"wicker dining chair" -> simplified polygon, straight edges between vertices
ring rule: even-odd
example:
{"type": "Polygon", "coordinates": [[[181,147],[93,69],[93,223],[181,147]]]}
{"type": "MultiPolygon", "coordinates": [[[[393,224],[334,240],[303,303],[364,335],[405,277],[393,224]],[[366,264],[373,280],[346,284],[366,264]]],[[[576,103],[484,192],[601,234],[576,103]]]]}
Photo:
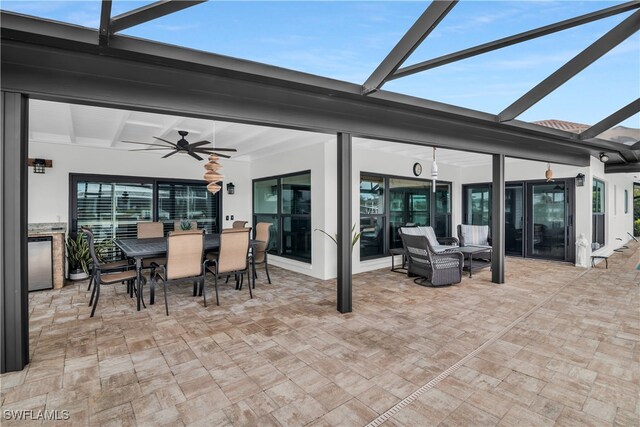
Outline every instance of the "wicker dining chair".
{"type": "MultiPolygon", "coordinates": [[[[80,229],[87,237],[89,249],[93,264],[92,271],[94,274],[94,284],[92,293],[90,299],[89,306],[93,306],[90,317],[94,317],[95,312],[97,307],[100,295],[100,289],[102,285],[107,285],[126,282],[128,288],[128,292],[132,295],[134,291],[134,285],[137,275],[134,265],[128,264],[120,267],[119,270],[112,268],[106,268],[112,263],[101,263],[96,254],[93,233],[90,229],[84,227],[80,229]]],[[[140,277],[144,281],[144,277],[140,277]]]]}
{"type": "MultiPolygon", "coordinates": [[[[238,228],[224,229],[220,235],[220,243],[218,255],[206,265],[206,269],[214,276],[214,283],[216,295],[216,303],[219,305],[218,285],[218,278],[234,275],[241,280],[245,273],[247,274],[247,280],[249,280],[249,274],[250,266],[249,257],[250,237],[251,227],[247,228],[238,228]]],[[[251,287],[249,283],[249,287],[250,298],[253,298],[251,287]]],[[[203,285],[200,292],[205,296],[205,290],[203,285]]]]}
{"type": "Polygon", "coordinates": [[[462,273],[464,262],[463,254],[457,250],[453,249],[441,252],[436,252],[426,236],[406,234],[401,229],[400,234],[408,261],[407,268],[409,276],[419,276],[413,281],[418,285],[427,286],[429,282],[433,287],[442,286],[460,283],[462,279],[462,273]]]}
{"type": "MultiPolygon", "coordinates": [[[[271,284],[270,275],[269,276],[267,257],[267,251],[269,243],[271,223],[264,222],[256,224],[255,238],[258,242],[252,249],[251,257],[253,257],[254,266],[260,264],[264,264],[265,268],[265,271],[269,284],[271,284]]],[[[254,277],[258,277],[254,267],[254,277]]],[[[254,289],[255,287],[255,280],[254,282],[254,289]]]]}
{"type": "MultiPolygon", "coordinates": [[[[153,301],[155,293],[155,285],[158,281],[162,281],[163,286],[166,314],[169,315],[167,293],[167,284],[182,283],[188,281],[193,282],[193,293],[196,297],[199,282],[201,289],[204,284],[207,260],[203,262],[204,238],[204,233],[202,230],[198,233],[190,233],[170,232],[167,241],[167,261],[165,265],[157,267],[155,274],[152,279],[150,288],[151,300],[153,301]]],[[[206,295],[203,302],[206,308],[206,295]]]]}

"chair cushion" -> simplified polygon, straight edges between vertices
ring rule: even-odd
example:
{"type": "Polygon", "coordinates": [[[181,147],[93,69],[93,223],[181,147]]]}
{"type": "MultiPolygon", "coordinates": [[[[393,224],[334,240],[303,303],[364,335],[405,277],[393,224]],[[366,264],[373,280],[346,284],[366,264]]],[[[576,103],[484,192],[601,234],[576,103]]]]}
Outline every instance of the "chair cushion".
{"type": "Polygon", "coordinates": [[[118,261],[109,262],[101,264],[100,265],[100,269],[103,271],[117,269],[121,269],[130,265],[131,265],[128,260],[120,260],[118,261]]]}
{"type": "Polygon", "coordinates": [[[132,280],[136,279],[136,270],[129,270],[127,271],[102,274],[101,274],[100,278],[102,283],[107,284],[115,283],[120,282],[127,280],[132,280]]]}
{"type": "Polygon", "coordinates": [[[460,225],[460,231],[462,239],[466,246],[490,246],[488,241],[489,231],[489,226],[470,225],[466,225],[462,224],[464,225],[460,225]]]}

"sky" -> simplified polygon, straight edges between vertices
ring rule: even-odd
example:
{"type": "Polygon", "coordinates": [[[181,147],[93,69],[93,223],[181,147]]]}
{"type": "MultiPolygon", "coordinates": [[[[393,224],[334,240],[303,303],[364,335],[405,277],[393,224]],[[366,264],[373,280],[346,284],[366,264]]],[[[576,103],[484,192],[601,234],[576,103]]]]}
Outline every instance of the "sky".
{"type": "MultiPolygon", "coordinates": [[[[281,1],[210,1],[126,30],[123,34],[269,64],[354,83],[362,84],[430,3],[422,1],[281,1]]],[[[481,111],[497,114],[631,14],[627,12],[595,22],[385,83],[383,89],[481,111]]],[[[531,29],[622,3],[618,1],[487,1],[461,0],[403,65],[408,65],[531,29]]],[[[520,120],[529,121],[557,119],[592,125],[640,97],[640,34],[636,33],[520,116],[520,120]]],[[[100,1],[0,1],[2,9],[95,28],[99,23],[100,1]]],[[[114,0],[112,16],[152,2],[114,0]]],[[[626,126],[640,128],[640,113],[621,123],[626,126]]]]}

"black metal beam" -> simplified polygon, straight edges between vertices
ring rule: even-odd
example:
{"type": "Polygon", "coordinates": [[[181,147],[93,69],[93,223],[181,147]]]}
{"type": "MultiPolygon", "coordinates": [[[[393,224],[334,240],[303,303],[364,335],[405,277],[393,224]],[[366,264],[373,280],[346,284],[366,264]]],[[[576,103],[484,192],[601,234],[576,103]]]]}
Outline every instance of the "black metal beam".
{"type": "Polygon", "coordinates": [[[636,1],[628,2],[562,21],[496,40],[435,58],[409,66],[401,68],[394,72],[387,80],[392,80],[403,77],[482,54],[513,45],[547,35],[568,29],[605,18],[629,11],[640,7],[640,2],[636,1]]]}
{"type": "Polygon", "coordinates": [[[455,5],[458,0],[437,0],[432,2],[425,11],[405,34],[362,86],[362,93],[367,94],[379,89],[385,82],[402,64],[441,21],[455,5]]]}
{"type": "Polygon", "coordinates": [[[610,173],[636,173],[640,172],[640,162],[632,162],[634,163],[620,164],[605,164],[605,173],[609,174],[610,173]]]}
{"type": "Polygon", "coordinates": [[[27,170],[28,100],[21,94],[2,91],[0,101],[2,109],[0,152],[0,334],[0,372],[21,371],[29,361],[27,257],[27,170]]]}
{"type": "Polygon", "coordinates": [[[579,134],[580,139],[590,139],[611,128],[617,124],[637,113],[640,111],[640,98],[639,98],[625,106],[619,110],[579,134]]]}
{"type": "MultiPolygon", "coordinates": [[[[118,35],[113,36],[107,49],[94,46],[98,31],[1,11],[3,46],[9,46],[8,41],[20,42],[19,46],[40,46],[42,50],[31,49],[30,54],[35,56],[34,67],[39,55],[51,56],[50,48],[132,61],[141,67],[151,67],[141,73],[145,78],[150,70],[161,69],[163,74],[186,72],[182,76],[174,77],[174,82],[166,90],[177,88],[177,82],[185,82],[201,73],[223,81],[215,84],[227,84],[228,79],[250,82],[255,85],[288,91],[295,97],[303,92],[310,94],[306,104],[313,100],[325,106],[334,101],[353,104],[337,119],[344,122],[354,109],[360,111],[361,107],[397,111],[450,123],[459,131],[455,133],[456,147],[448,145],[450,138],[442,138],[426,145],[488,153],[503,152],[506,156],[559,163],[575,164],[575,153],[595,155],[602,151],[623,153],[631,151],[624,144],[596,139],[580,142],[576,134],[516,120],[501,124],[496,122],[496,115],[382,90],[363,97],[359,85],[249,61],[118,35]],[[474,137],[479,126],[493,135],[482,142],[474,137]],[[523,138],[535,138],[534,145],[523,145],[517,141],[523,138]],[[508,141],[518,146],[514,151],[495,141],[508,141]],[[541,153],[555,157],[546,159],[541,153]],[[567,159],[566,155],[574,156],[573,160],[567,159]],[[496,136],[495,131],[504,135],[496,136]]],[[[53,58],[41,71],[40,84],[46,93],[54,94],[46,83],[54,68],[81,73],[83,79],[90,75],[99,74],[116,80],[114,87],[119,87],[126,81],[128,86],[136,83],[128,77],[137,71],[125,72],[123,62],[102,61],[101,66],[116,70],[117,76],[108,77],[103,69],[83,71],[74,66],[78,58],[67,57],[71,64],[53,65],[61,62],[53,58]]],[[[406,140],[397,130],[379,135],[370,123],[366,126],[370,133],[344,127],[340,122],[324,127],[315,120],[311,120],[307,130],[318,130],[333,134],[336,129],[348,130],[352,135],[421,144],[434,133],[426,125],[422,136],[406,140]]],[[[258,119],[255,123],[286,127],[292,124],[284,112],[274,123],[258,119]]],[[[248,111],[244,107],[236,117],[228,110],[218,118],[250,120],[248,111]]],[[[405,129],[401,124],[388,123],[391,117],[384,117],[376,125],[405,129]]],[[[329,106],[317,112],[316,118],[334,114],[329,106]]],[[[308,105],[296,105],[295,115],[303,114],[308,105]]],[[[21,58],[10,60],[3,50],[3,62],[22,63],[21,58]]],[[[195,86],[184,83],[181,93],[193,91],[195,86]]],[[[125,94],[127,104],[144,104],[125,94]]],[[[3,86],[16,88],[21,85],[5,83],[6,79],[3,73],[3,86]]],[[[115,95],[106,97],[114,106],[118,104],[115,95]]],[[[260,103],[268,102],[269,98],[253,96],[260,103]]],[[[175,108],[162,106],[162,110],[178,113],[175,108]]],[[[209,109],[200,116],[215,118],[209,109]]],[[[238,97],[237,93],[221,93],[220,96],[238,97]]],[[[194,107],[180,113],[186,115],[193,114],[194,107]]],[[[588,165],[588,159],[582,156],[581,165],[588,165]]],[[[72,96],[68,96],[68,102],[79,102],[72,96]]],[[[79,89],[70,88],[73,92],[82,93],[79,89]]],[[[97,59],[90,59],[90,63],[97,63],[97,59]]],[[[208,97],[216,103],[221,100],[208,97]]],[[[431,123],[437,129],[443,126],[431,123]]],[[[63,91],[55,89],[57,96],[63,91]]],[[[361,116],[370,118],[369,112],[361,116]]],[[[13,52],[19,57],[19,49],[13,52]]],[[[306,127],[298,123],[296,128],[306,127]]]]}
{"type": "Polygon", "coordinates": [[[640,11],[636,11],[631,15],[584,50],[536,86],[504,110],[498,115],[498,119],[502,122],[512,120],[528,109],[560,86],[636,32],[640,27],[640,11]]]}
{"type": "Polygon", "coordinates": [[[348,313],[352,311],[352,250],[351,246],[352,226],[352,136],[347,133],[337,133],[337,220],[338,228],[337,235],[338,239],[337,264],[337,309],[342,313],[348,313]]]}
{"type": "Polygon", "coordinates": [[[640,141],[635,142],[633,145],[632,144],[630,148],[633,150],[640,150],[640,141]]]}
{"type": "Polygon", "coordinates": [[[143,6],[128,12],[118,15],[111,20],[111,30],[113,34],[123,30],[158,18],[204,2],[207,0],[161,0],[148,5],[143,6]]]}
{"type": "Polygon", "coordinates": [[[492,282],[498,284],[504,284],[505,242],[505,156],[502,154],[494,154],[492,157],[492,225],[491,229],[492,241],[492,256],[491,260],[492,268],[492,282]]]}
{"type": "Polygon", "coordinates": [[[111,20],[112,0],[102,0],[101,9],[100,21],[99,34],[99,44],[103,46],[108,45],[110,37],[112,32],[111,27],[111,20]]]}

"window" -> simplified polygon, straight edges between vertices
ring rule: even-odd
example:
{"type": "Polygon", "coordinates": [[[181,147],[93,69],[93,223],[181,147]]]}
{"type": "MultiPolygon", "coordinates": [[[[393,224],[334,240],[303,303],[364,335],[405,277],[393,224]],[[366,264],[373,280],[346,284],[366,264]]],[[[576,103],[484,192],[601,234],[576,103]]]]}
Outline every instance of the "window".
{"type": "Polygon", "coordinates": [[[270,230],[271,235],[268,251],[273,254],[307,262],[311,262],[311,240],[312,236],[311,219],[311,176],[310,171],[280,176],[253,180],[253,212],[254,224],[261,222],[269,222],[273,224],[270,230]]]}
{"type": "Polygon", "coordinates": [[[594,245],[594,249],[604,246],[605,240],[605,183],[595,178],[593,182],[592,195],[592,242],[594,245]]]}
{"type": "Polygon", "coordinates": [[[437,236],[451,236],[451,184],[438,182],[436,186],[436,192],[432,192],[432,185],[431,181],[398,177],[381,176],[369,173],[362,173],[360,180],[360,229],[361,233],[360,248],[361,259],[366,259],[384,256],[391,249],[402,247],[402,242],[398,232],[400,227],[411,226],[433,226],[437,236]]]}
{"type": "Polygon", "coordinates": [[[92,229],[97,241],[126,238],[135,238],[137,234],[137,221],[161,221],[165,223],[165,233],[173,230],[173,221],[181,219],[196,220],[199,228],[204,228],[208,234],[218,232],[220,193],[212,194],[206,190],[206,181],[170,181],[136,177],[71,174],[71,203],[70,216],[71,232],[75,234],[80,227],[87,227],[92,229]]]}

